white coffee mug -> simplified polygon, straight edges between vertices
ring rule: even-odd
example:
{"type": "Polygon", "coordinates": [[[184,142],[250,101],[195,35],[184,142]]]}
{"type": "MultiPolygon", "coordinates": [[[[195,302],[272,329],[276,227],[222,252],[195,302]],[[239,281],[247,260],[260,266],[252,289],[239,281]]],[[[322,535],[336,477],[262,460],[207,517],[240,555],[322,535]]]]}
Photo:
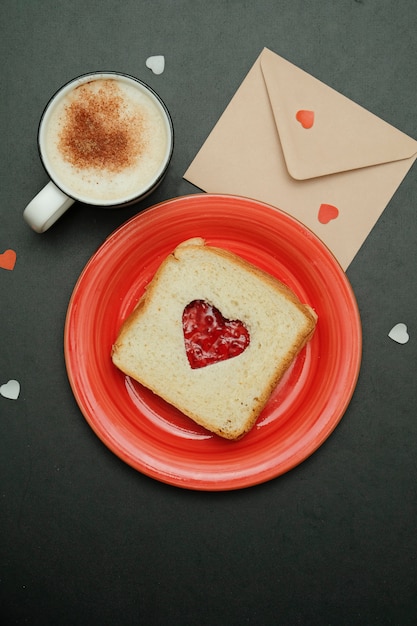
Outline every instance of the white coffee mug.
{"type": "Polygon", "coordinates": [[[168,110],[161,98],[147,85],[135,77],[115,72],[94,72],[77,77],[58,90],[48,103],[41,117],[38,132],[38,149],[43,166],[51,180],[35,197],[24,210],[24,219],[36,232],[43,233],[76,201],[90,205],[111,208],[129,205],[146,197],[160,184],[167,170],[173,152],[174,136],[172,120],[168,110]]]}

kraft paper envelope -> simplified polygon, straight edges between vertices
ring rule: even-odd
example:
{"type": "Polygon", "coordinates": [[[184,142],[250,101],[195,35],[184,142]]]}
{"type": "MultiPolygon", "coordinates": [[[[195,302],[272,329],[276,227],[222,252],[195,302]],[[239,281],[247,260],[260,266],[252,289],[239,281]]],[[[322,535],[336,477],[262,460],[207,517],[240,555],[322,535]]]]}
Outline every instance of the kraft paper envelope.
{"type": "Polygon", "coordinates": [[[345,270],[350,263],[417,157],[417,141],[408,136],[265,47],[183,177],[204,191],[247,196],[273,205],[292,215],[306,225],[325,242],[345,270]]]}

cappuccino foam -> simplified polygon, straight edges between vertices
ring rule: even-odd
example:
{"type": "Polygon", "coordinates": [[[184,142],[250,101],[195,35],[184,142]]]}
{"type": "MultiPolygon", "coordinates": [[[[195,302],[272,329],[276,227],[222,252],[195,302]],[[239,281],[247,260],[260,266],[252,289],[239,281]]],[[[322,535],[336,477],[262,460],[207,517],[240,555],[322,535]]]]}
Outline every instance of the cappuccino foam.
{"type": "Polygon", "coordinates": [[[168,122],[161,105],[136,81],[123,77],[93,78],[61,93],[47,110],[43,120],[40,136],[40,149],[45,166],[56,183],[65,192],[85,202],[108,205],[126,202],[142,194],[162,173],[168,157],[170,146],[168,122]]]}

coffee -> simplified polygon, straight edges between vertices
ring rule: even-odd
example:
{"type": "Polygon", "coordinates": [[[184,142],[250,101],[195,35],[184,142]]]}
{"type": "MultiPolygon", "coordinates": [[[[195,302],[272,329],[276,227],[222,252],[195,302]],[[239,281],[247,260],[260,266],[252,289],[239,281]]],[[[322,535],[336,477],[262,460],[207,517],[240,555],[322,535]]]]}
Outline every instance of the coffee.
{"type": "Polygon", "coordinates": [[[39,144],[41,157],[45,167],[57,186],[65,193],[86,203],[111,206],[128,202],[142,195],[148,188],[152,188],[164,172],[172,149],[172,133],[169,117],[161,102],[150,90],[134,79],[123,75],[99,74],[72,83],[58,93],[49,104],[41,121],[39,133],[39,144]]]}

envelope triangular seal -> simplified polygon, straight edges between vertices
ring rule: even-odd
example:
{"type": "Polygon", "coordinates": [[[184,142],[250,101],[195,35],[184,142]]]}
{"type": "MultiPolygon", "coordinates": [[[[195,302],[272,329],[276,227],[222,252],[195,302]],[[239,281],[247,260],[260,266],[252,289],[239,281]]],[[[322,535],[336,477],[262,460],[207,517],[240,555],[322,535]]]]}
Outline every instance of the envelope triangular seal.
{"type": "Polygon", "coordinates": [[[413,139],[296,66],[265,48],[260,57],[262,72],[289,174],[296,179],[303,180],[408,158],[416,154],[416,143],[413,139]],[[304,128],[295,116],[300,109],[314,112],[314,122],[311,128],[304,128]]]}

